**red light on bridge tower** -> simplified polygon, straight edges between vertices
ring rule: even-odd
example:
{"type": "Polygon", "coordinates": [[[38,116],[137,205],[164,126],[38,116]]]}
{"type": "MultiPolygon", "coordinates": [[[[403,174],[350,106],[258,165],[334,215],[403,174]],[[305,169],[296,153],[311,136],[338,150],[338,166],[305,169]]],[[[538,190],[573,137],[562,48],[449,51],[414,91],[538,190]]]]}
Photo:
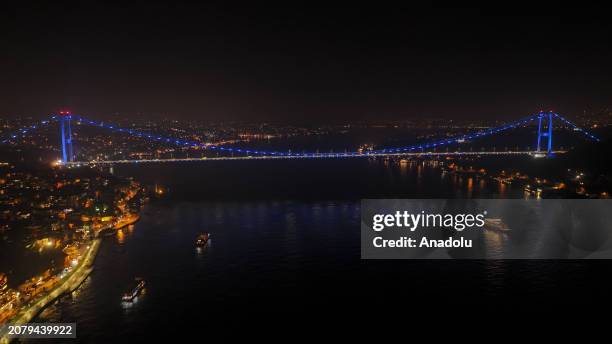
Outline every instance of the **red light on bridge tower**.
{"type": "Polygon", "coordinates": [[[59,115],[62,116],[69,116],[71,115],[71,111],[67,110],[61,110],[60,112],[59,110],[59,115]]]}

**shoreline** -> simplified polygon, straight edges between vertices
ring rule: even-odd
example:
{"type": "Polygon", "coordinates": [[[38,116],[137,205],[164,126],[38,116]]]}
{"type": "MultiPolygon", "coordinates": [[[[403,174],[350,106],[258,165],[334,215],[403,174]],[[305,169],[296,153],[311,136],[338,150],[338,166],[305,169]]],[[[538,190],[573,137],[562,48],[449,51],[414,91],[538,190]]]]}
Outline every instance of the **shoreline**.
{"type": "MultiPolygon", "coordinates": [[[[85,253],[84,257],[67,278],[58,286],[38,299],[30,306],[26,309],[19,312],[13,320],[4,325],[22,325],[28,323],[38,315],[47,306],[62,296],[75,290],[80,286],[93,270],[93,265],[101,244],[102,238],[94,238],[91,243],[89,250],[85,253]]],[[[9,344],[14,338],[5,333],[0,333],[0,344],[9,344]]]]}
{"type": "Polygon", "coordinates": [[[134,224],[140,220],[140,215],[136,213],[132,213],[131,216],[131,218],[125,221],[117,223],[113,227],[114,230],[118,230],[128,226],[134,224]]]}

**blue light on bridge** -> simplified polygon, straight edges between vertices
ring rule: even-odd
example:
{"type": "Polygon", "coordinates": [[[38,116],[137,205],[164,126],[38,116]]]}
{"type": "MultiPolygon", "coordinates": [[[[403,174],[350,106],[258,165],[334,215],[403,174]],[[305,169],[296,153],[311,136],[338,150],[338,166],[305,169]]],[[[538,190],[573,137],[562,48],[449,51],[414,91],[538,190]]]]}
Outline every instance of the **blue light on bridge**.
{"type": "MultiPolygon", "coordinates": [[[[538,150],[540,146],[540,138],[545,136],[548,140],[547,151],[552,151],[552,118],[557,118],[574,130],[581,133],[591,140],[600,141],[597,137],[556,113],[551,112],[547,113],[542,112],[495,128],[490,128],[473,133],[422,144],[395,148],[387,148],[364,152],[327,153],[309,152],[295,153],[290,150],[285,152],[256,150],[244,150],[240,148],[225,147],[163,137],[125,128],[119,128],[115,126],[64,113],[62,116],[52,115],[49,120],[43,120],[37,125],[33,125],[28,128],[23,128],[10,136],[13,139],[26,135],[30,129],[36,129],[51,122],[59,119],[62,131],[62,148],[65,161],[71,161],[74,156],[72,149],[72,138],[70,124],[70,119],[76,119],[79,124],[83,123],[119,132],[125,132],[139,137],[181,145],[198,147],[213,150],[218,149],[223,151],[253,154],[260,156],[299,157],[344,157],[382,155],[411,151],[463,142],[467,140],[488,136],[538,120],[538,150]],[[542,132],[542,120],[548,116],[548,133],[542,132]]],[[[10,139],[4,139],[2,143],[10,142],[10,139]]]]}

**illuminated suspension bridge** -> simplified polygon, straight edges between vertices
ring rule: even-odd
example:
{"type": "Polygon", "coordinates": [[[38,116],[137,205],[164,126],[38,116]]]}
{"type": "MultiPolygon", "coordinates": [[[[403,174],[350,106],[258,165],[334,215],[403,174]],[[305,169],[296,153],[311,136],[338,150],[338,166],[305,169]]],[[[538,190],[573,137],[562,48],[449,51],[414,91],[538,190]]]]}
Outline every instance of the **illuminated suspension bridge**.
{"type": "Polygon", "coordinates": [[[597,137],[558,114],[551,111],[538,113],[497,127],[493,127],[458,136],[408,146],[367,151],[357,151],[338,153],[303,152],[254,150],[203,143],[167,137],[132,129],[119,127],[103,122],[89,119],[66,112],[52,115],[50,119],[44,120],[37,124],[19,130],[0,142],[8,143],[25,136],[39,127],[55,122],[59,122],[61,140],[62,164],[71,166],[103,164],[191,161],[242,160],[285,159],[347,158],[393,156],[438,156],[459,155],[476,156],[531,155],[535,157],[543,157],[566,152],[562,150],[553,150],[553,120],[558,120],[563,124],[590,140],[599,141],[597,137]],[[181,147],[194,147],[233,155],[228,156],[193,158],[164,159],[104,160],[82,161],[75,161],[75,153],[73,149],[72,128],[72,122],[82,125],[90,125],[156,142],[171,144],[181,147]],[[515,128],[537,124],[536,151],[492,151],[466,152],[454,151],[440,152],[435,150],[443,147],[497,134],[515,128]]]}

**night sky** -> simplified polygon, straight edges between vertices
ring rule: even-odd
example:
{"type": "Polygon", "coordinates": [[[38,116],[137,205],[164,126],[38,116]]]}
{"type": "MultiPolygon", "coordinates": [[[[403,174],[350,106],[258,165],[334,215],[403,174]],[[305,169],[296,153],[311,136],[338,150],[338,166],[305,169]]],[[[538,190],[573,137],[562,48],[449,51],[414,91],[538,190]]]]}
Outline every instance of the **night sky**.
{"type": "Polygon", "coordinates": [[[166,116],[179,119],[196,118],[216,120],[278,120],[291,122],[345,120],[405,119],[426,116],[454,118],[518,118],[540,109],[554,109],[571,117],[586,110],[612,105],[612,22],[604,9],[579,10],[521,9],[382,8],[325,5],[321,7],[243,7],[236,3],[227,8],[188,5],[175,2],[133,2],[130,6],[106,4],[102,2],[63,3],[57,2],[25,4],[19,0],[3,7],[0,19],[0,116],[43,115],[63,107],[100,118],[118,113],[127,116],[166,116]]]}

